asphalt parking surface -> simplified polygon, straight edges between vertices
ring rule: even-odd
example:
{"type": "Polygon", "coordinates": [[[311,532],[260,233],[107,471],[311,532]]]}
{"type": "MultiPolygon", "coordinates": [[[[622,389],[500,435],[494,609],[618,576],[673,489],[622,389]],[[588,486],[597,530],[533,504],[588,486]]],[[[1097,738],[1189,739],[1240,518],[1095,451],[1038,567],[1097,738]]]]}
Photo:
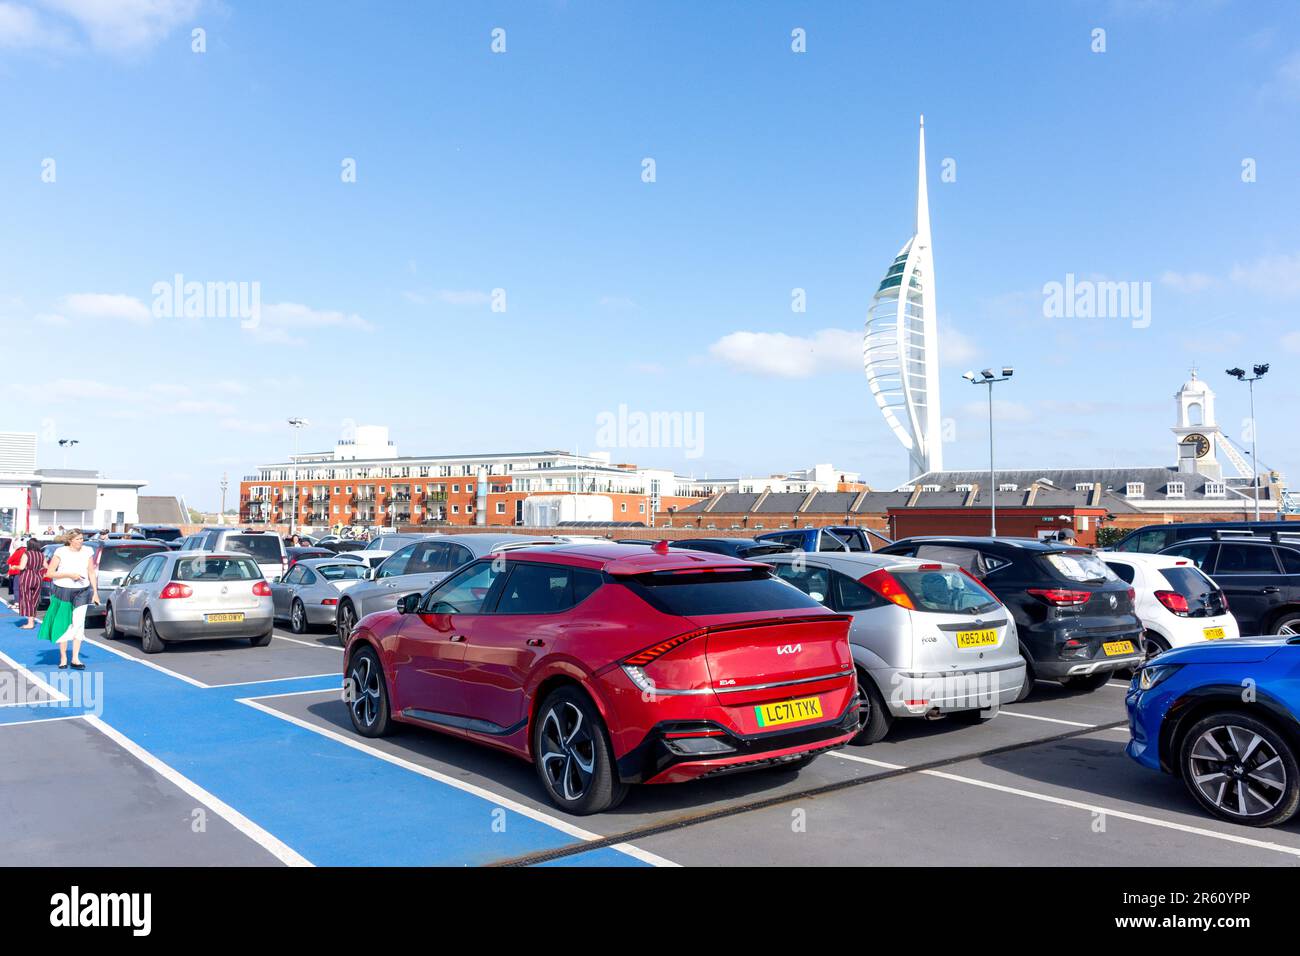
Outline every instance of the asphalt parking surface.
{"type": "Polygon", "coordinates": [[[144,655],[136,638],[108,643],[92,628],[80,679],[54,669],[58,653],[0,609],[0,749],[0,810],[19,837],[0,846],[0,865],[485,865],[944,865],[1174,866],[1300,864],[1300,821],[1266,831],[1224,823],[1202,814],[1178,780],[1142,769],[1125,756],[1124,688],[1118,681],[1086,694],[1039,683],[1033,697],[984,723],[900,721],[886,741],[824,755],[800,771],[763,771],[673,786],[636,787],[617,810],[592,817],[568,817],[547,803],[530,764],[472,744],[413,728],[378,741],[354,734],[339,694],[341,653],[330,632],[293,635],[282,629],[265,649],[227,640],[172,645],[160,655],[144,655]]]}

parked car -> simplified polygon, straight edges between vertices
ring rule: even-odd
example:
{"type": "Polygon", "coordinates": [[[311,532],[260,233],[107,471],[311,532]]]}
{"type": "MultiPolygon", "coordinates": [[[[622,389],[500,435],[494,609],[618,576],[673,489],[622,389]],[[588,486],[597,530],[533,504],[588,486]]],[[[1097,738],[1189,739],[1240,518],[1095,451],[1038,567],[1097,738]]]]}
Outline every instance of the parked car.
{"type": "Polygon", "coordinates": [[[175,526],[152,524],[134,525],[130,533],[137,534],[142,537],[170,542],[180,540],[182,536],[181,529],[175,526]]]}
{"type": "Polygon", "coordinates": [[[206,529],[187,541],[192,550],[246,554],[254,558],[267,582],[272,582],[282,577],[288,566],[288,554],[281,538],[275,533],[249,529],[211,528],[206,529]]]}
{"type": "Polygon", "coordinates": [[[272,639],[274,619],[270,587],[254,557],[246,553],[224,552],[164,552],[145,558],[123,580],[107,604],[104,628],[105,637],[111,640],[138,633],[144,653],[153,654],[164,650],[167,642],[219,638],[247,638],[253,646],[267,646],[272,639]]]}
{"type": "Polygon", "coordinates": [[[555,543],[546,537],[499,533],[473,533],[469,534],[423,536],[396,551],[372,571],[372,580],[350,590],[340,604],[336,618],[336,627],[340,644],[344,644],[356,622],[367,614],[395,607],[398,600],[405,595],[425,591],[456,569],[474,559],[495,552],[555,543]]]}
{"type": "Polygon", "coordinates": [[[355,731],[370,738],[385,735],[398,723],[413,724],[492,746],[532,762],[548,799],[568,813],[589,814],[616,807],[632,783],[660,784],[759,768],[800,768],[820,753],[845,745],[858,730],[857,693],[847,635],[849,621],[772,576],[769,568],[718,555],[606,544],[524,548],[479,558],[426,593],[405,596],[397,608],[361,619],[345,651],[345,693],[355,731]]]}
{"type": "Polygon", "coordinates": [[[1300,535],[1274,532],[1269,536],[1242,536],[1218,530],[1214,537],[1186,541],[1168,548],[1162,553],[1188,559],[1213,579],[1226,595],[1229,608],[1243,635],[1300,635],[1300,535]]]}
{"type": "Polygon", "coordinates": [[[792,549],[806,552],[839,551],[872,552],[893,543],[890,539],[873,530],[854,526],[832,526],[782,530],[757,534],[754,539],[761,542],[776,542],[784,544],[792,549]]]}
{"type": "Polygon", "coordinates": [[[715,538],[694,538],[673,540],[669,542],[671,548],[694,550],[727,555],[743,559],[756,559],[768,555],[790,552],[795,549],[791,545],[778,541],[760,541],[753,538],[737,538],[717,537],[715,538]]]}
{"type": "Polygon", "coordinates": [[[274,613],[277,620],[288,620],[291,630],[297,634],[305,633],[313,624],[334,626],[340,599],[345,591],[367,580],[368,571],[361,562],[333,556],[302,559],[292,565],[282,581],[271,585],[274,613]]]}
{"type": "Polygon", "coordinates": [[[1275,826],[1289,821],[1300,806],[1300,682],[1300,637],[1248,639],[1204,643],[1170,651],[1147,663],[1136,674],[1126,695],[1131,737],[1126,753],[1141,765],[1180,777],[1195,800],[1208,812],[1224,820],[1251,826],[1275,826]]]}
{"type": "Polygon", "coordinates": [[[292,569],[296,562],[309,558],[321,558],[334,557],[334,552],[327,549],[311,546],[291,546],[286,548],[287,569],[292,569]]]}
{"type": "Polygon", "coordinates": [[[861,730],[853,743],[874,743],[887,735],[895,718],[955,716],[976,720],[993,716],[999,706],[1017,700],[1027,676],[1015,625],[1005,607],[989,590],[954,564],[881,554],[830,553],[778,554],[762,558],[780,577],[832,610],[853,616],[849,636],[862,701],[861,730]]]}
{"type": "Polygon", "coordinates": [[[367,543],[363,541],[336,538],[332,540],[323,540],[317,543],[317,547],[322,547],[335,553],[354,552],[363,550],[367,547],[367,543]]]}
{"type": "Polygon", "coordinates": [[[1112,572],[1135,590],[1135,610],[1144,628],[1144,652],[1147,659],[1170,649],[1210,640],[1234,639],[1240,636],[1237,622],[1229,612],[1227,599],[1222,590],[1187,558],[1138,552],[1100,552],[1100,556],[1112,572]]]}
{"type": "Polygon", "coordinates": [[[1233,531],[1249,535],[1279,531],[1300,533],[1300,522],[1274,521],[1223,521],[1219,522],[1191,522],[1146,526],[1133,530],[1113,545],[1111,550],[1123,552],[1133,552],[1158,553],[1175,544],[1189,539],[1210,537],[1214,531],[1233,531]]]}
{"type": "Polygon", "coordinates": [[[1135,591],[1118,578],[1093,551],[1060,542],[1028,539],[950,536],[908,538],[882,549],[886,553],[957,564],[985,585],[1010,610],[1029,672],[1020,697],[1028,697],[1035,680],[1058,681],[1068,688],[1090,690],[1102,686],[1115,672],[1143,662],[1142,626],[1134,611],[1135,591]]]}
{"type": "Polygon", "coordinates": [[[96,543],[95,565],[97,572],[97,588],[101,604],[89,606],[86,618],[99,618],[104,616],[108,602],[123,580],[140,561],[154,554],[169,551],[165,543],[125,539],[111,539],[96,543]]]}

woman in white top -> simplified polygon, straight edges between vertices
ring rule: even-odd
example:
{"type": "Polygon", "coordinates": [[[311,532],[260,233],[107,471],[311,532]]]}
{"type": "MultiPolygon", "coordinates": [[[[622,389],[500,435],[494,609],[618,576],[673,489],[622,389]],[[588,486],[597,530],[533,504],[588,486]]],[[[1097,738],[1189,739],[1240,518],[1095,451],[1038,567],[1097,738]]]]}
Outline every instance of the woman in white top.
{"type": "Polygon", "coordinates": [[[68,533],[66,544],[56,550],[49,563],[47,574],[51,581],[51,594],[49,607],[42,622],[38,637],[58,644],[60,655],[59,669],[68,667],[67,642],[72,641],[72,669],[84,669],[80,656],[87,610],[90,605],[99,603],[97,587],[97,570],[94,550],[85,546],[84,536],[76,529],[68,533]]]}

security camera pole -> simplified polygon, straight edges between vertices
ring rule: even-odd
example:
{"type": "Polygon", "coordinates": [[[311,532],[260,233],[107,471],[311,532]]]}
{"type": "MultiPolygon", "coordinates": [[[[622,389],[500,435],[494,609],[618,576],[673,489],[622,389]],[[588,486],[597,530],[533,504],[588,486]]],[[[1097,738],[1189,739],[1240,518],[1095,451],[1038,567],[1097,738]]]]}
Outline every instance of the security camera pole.
{"type": "Polygon", "coordinates": [[[1259,499],[1260,489],[1258,481],[1258,464],[1256,452],[1256,424],[1253,397],[1253,384],[1265,375],[1271,366],[1267,363],[1253,365],[1253,377],[1247,377],[1245,371],[1240,368],[1227,369],[1225,373],[1247,383],[1249,387],[1250,419],[1251,425],[1251,450],[1252,476],[1254,507],[1254,520],[1257,522],[1261,520],[1259,499]]]}
{"type": "Polygon", "coordinates": [[[298,452],[298,432],[310,424],[307,420],[300,418],[290,418],[287,423],[294,429],[292,472],[293,481],[292,488],[292,505],[290,535],[296,534],[296,521],[298,510],[298,464],[297,460],[298,452]]]}
{"type": "Polygon", "coordinates": [[[973,370],[963,374],[963,378],[975,385],[986,385],[988,389],[990,476],[990,537],[996,537],[996,496],[997,490],[994,457],[993,396],[992,388],[994,384],[1009,380],[1014,373],[1013,367],[1002,367],[1000,377],[991,369],[984,369],[977,375],[973,370]]]}

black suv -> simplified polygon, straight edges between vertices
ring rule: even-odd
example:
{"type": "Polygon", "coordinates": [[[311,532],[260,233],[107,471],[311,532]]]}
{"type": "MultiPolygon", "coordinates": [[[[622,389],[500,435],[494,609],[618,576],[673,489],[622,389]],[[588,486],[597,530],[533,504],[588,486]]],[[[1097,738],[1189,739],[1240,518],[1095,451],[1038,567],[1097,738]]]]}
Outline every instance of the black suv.
{"type": "Polygon", "coordinates": [[[1184,540],[1208,538],[1217,530],[1227,531],[1231,530],[1246,534],[1267,533],[1290,530],[1300,535],[1300,522],[1274,521],[1224,521],[1220,522],[1190,522],[1145,526],[1134,530],[1112,545],[1111,550],[1129,552],[1158,553],[1184,540]]]}
{"type": "Polygon", "coordinates": [[[1224,530],[1209,537],[1182,542],[1161,552],[1191,560],[1222,589],[1243,636],[1274,634],[1291,636],[1300,634],[1300,533],[1274,532],[1271,536],[1254,535],[1249,537],[1224,530]]]}
{"type": "Polygon", "coordinates": [[[1007,608],[1016,623],[1021,652],[1027,661],[1028,675],[1020,699],[1027,697],[1035,679],[1055,680],[1072,689],[1093,689],[1105,683],[1115,671],[1141,664],[1144,656],[1143,629],[1134,611],[1134,592],[1091,550],[1059,542],[1028,539],[951,536],[907,538],[880,550],[884,553],[955,563],[981,581],[1007,608]]]}

